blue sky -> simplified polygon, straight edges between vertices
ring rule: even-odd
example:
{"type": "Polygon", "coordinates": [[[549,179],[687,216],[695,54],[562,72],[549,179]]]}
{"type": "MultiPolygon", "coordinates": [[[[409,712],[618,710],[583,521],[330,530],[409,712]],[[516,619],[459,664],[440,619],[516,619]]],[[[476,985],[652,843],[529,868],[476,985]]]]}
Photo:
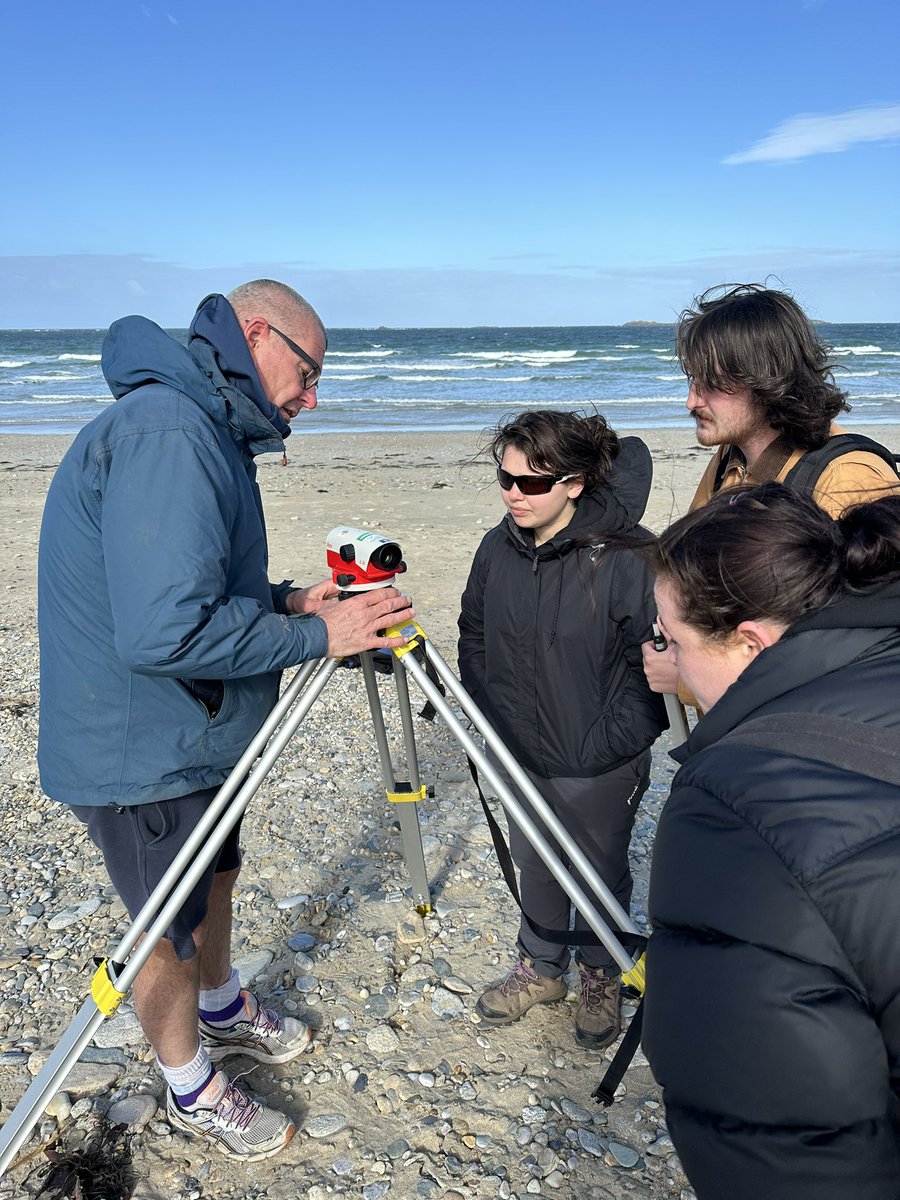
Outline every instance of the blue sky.
{"type": "Polygon", "coordinates": [[[841,321],[900,321],[900,78],[897,71],[900,7],[892,0],[692,0],[614,4],[606,0],[401,2],[272,0],[253,6],[228,0],[88,0],[38,0],[5,8],[0,65],[4,181],[0,193],[0,327],[104,325],[126,312],[142,312],[165,325],[186,325],[201,296],[265,274],[301,289],[330,325],[606,324],[636,319],[671,320],[698,291],[724,281],[779,280],[817,317],[841,321]]]}

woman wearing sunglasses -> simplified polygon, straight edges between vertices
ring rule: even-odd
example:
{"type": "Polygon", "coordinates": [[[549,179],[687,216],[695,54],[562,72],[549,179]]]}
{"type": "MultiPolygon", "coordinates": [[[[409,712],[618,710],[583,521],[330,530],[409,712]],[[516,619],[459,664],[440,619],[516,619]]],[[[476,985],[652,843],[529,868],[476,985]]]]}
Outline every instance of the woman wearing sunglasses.
{"type": "Polygon", "coordinates": [[[776,483],[725,494],[674,524],[652,546],[659,614],[674,662],[707,711],[675,756],[682,764],[661,818],[655,844],[649,903],[653,932],[648,951],[644,1049],[664,1094],[669,1129],[698,1200],[896,1200],[900,1187],[900,497],[889,497],[851,509],[835,522],[810,500],[776,483]]]}
{"type": "MultiPolygon", "coordinates": [[[[637,438],[617,438],[602,416],[552,411],[528,411],[493,431],[487,449],[498,465],[497,478],[506,516],[483,540],[473,561],[460,615],[459,665],[462,681],[572,837],[627,911],[632,891],[627,849],[638,804],[649,781],[650,746],[665,725],[662,698],[649,691],[642,667],[641,644],[649,638],[655,613],[650,574],[644,562],[627,550],[595,558],[593,551],[607,536],[634,527],[641,518],[650,488],[653,464],[646,446],[637,438]]],[[[485,1023],[504,1024],[519,1019],[535,1004],[561,1001],[567,993],[568,946],[544,938],[536,929],[569,930],[570,899],[512,820],[509,844],[519,872],[523,912],[512,970],[480,997],[476,1010],[485,1023]]],[[[603,946],[582,944],[577,953],[582,995],[574,1023],[581,1044],[599,1049],[614,1041],[619,1031],[619,970],[603,946]]],[[[564,862],[558,845],[499,766],[499,770],[564,862]]],[[[589,929],[576,913],[575,930],[589,929]]]]}

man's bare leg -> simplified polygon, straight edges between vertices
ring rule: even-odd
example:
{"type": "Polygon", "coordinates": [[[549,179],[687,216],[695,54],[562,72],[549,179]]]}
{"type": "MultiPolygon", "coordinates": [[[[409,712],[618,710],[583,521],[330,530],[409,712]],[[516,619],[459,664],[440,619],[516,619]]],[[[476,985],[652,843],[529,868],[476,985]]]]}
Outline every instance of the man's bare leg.
{"type": "Polygon", "coordinates": [[[198,1026],[199,956],[183,961],[177,959],[171,942],[162,938],[134,980],[135,1009],[142,1028],[161,1062],[173,1067],[189,1063],[197,1053],[199,1041],[198,1026]]]}
{"type": "Polygon", "coordinates": [[[233,888],[240,871],[239,867],[229,871],[215,874],[208,901],[207,917],[199,929],[195,931],[194,940],[198,948],[199,968],[199,989],[212,990],[222,985],[229,979],[231,970],[232,899],[233,888]]]}
{"type": "Polygon", "coordinates": [[[198,954],[187,960],[179,960],[167,938],[160,941],[135,979],[134,988],[135,1009],[142,1027],[161,1062],[172,1068],[190,1062],[196,1054],[199,1043],[198,1020],[198,999],[200,987],[215,988],[226,980],[230,974],[231,900],[233,886],[240,868],[214,875],[206,918],[192,933],[198,954]]]}

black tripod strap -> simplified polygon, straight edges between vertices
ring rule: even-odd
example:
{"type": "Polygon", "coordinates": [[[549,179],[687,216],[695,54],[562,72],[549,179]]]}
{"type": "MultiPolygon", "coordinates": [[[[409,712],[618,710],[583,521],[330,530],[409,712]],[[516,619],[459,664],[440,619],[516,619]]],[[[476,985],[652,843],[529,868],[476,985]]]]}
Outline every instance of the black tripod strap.
{"type": "MultiPolygon", "coordinates": [[[[469,768],[487,821],[502,874],[509,890],[521,912],[524,919],[535,934],[544,940],[554,944],[572,946],[594,946],[602,944],[598,936],[591,930],[555,930],[547,928],[531,919],[523,908],[514,865],[509,848],[502,831],[486,801],[481,788],[477,769],[472,760],[468,759],[469,768]]],[[[643,950],[647,939],[639,935],[634,935],[616,930],[616,937],[629,953],[633,954],[643,950]]]]}
{"type": "MultiPolygon", "coordinates": [[[[428,679],[433,683],[442,696],[446,696],[446,690],[434,665],[428,657],[424,645],[420,644],[413,648],[414,655],[424,668],[428,679]]],[[[419,717],[430,722],[434,721],[437,712],[431,701],[427,701],[419,713],[419,717]]]]}
{"type": "Polygon", "coordinates": [[[627,1030],[602,1080],[592,1094],[597,1101],[607,1107],[613,1104],[616,1091],[639,1046],[642,1028],[643,1002],[642,998],[627,1030]]]}

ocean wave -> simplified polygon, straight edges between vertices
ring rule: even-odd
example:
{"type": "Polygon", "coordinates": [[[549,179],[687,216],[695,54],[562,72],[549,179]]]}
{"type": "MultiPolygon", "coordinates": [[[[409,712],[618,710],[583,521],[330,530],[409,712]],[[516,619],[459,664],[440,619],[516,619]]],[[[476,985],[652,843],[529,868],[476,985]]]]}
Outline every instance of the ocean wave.
{"type": "MultiPolygon", "coordinates": [[[[114,399],[110,394],[88,395],[77,393],[68,394],[64,393],[41,394],[35,393],[29,398],[38,401],[42,404],[69,403],[81,401],[86,403],[95,402],[113,403],[114,399]]],[[[19,399],[16,403],[23,403],[19,399]]]]}
{"type": "Polygon", "coordinates": [[[372,350],[350,351],[344,351],[328,350],[325,355],[329,361],[335,358],[342,358],[346,357],[353,358],[382,357],[390,357],[398,352],[392,349],[370,349],[372,350]]]}
{"type": "MultiPolygon", "coordinates": [[[[454,364],[423,361],[409,363],[389,363],[389,369],[392,373],[404,371],[434,371],[453,372],[483,369],[484,364],[479,363],[463,364],[454,364]]],[[[336,370],[340,379],[348,378],[343,371],[350,370],[362,370],[362,366],[358,364],[337,364],[333,366],[329,363],[326,369],[330,375],[336,370]]],[[[380,367],[388,364],[379,364],[380,367]]]]}
{"type": "Polygon", "coordinates": [[[686,380],[682,372],[677,374],[665,375],[658,375],[654,376],[655,379],[662,382],[681,381],[686,380]]]}
{"type": "Polygon", "coordinates": [[[882,353],[881,347],[874,345],[865,345],[861,346],[836,346],[831,349],[831,354],[836,355],[857,355],[878,353],[882,353]]]}
{"type": "Polygon", "coordinates": [[[31,360],[16,361],[12,360],[0,360],[0,368],[5,368],[16,369],[27,365],[31,360]]]}
{"type": "Polygon", "coordinates": [[[473,358],[482,360],[519,361],[528,361],[534,359],[540,359],[550,361],[558,361],[574,359],[579,352],[576,350],[538,350],[504,351],[499,350],[490,352],[472,351],[465,351],[449,353],[448,358],[473,358]]]}
{"type": "Polygon", "coordinates": [[[853,371],[847,370],[841,372],[841,378],[852,377],[858,378],[861,377],[873,377],[879,375],[879,370],[861,371],[853,371]]]}
{"type": "Polygon", "coordinates": [[[57,361],[72,361],[101,362],[101,354],[89,354],[65,353],[57,356],[57,361]]]}
{"type": "Polygon", "coordinates": [[[33,375],[25,375],[18,378],[16,382],[23,384],[31,385],[50,382],[57,382],[80,379],[85,377],[77,373],[71,372],[58,372],[53,374],[33,375]]]}
{"type": "Polygon", "coordinates": [[[640,349],[640,346],[636,344],[617,344],[615,348],[618,349],[640,349]]]}

